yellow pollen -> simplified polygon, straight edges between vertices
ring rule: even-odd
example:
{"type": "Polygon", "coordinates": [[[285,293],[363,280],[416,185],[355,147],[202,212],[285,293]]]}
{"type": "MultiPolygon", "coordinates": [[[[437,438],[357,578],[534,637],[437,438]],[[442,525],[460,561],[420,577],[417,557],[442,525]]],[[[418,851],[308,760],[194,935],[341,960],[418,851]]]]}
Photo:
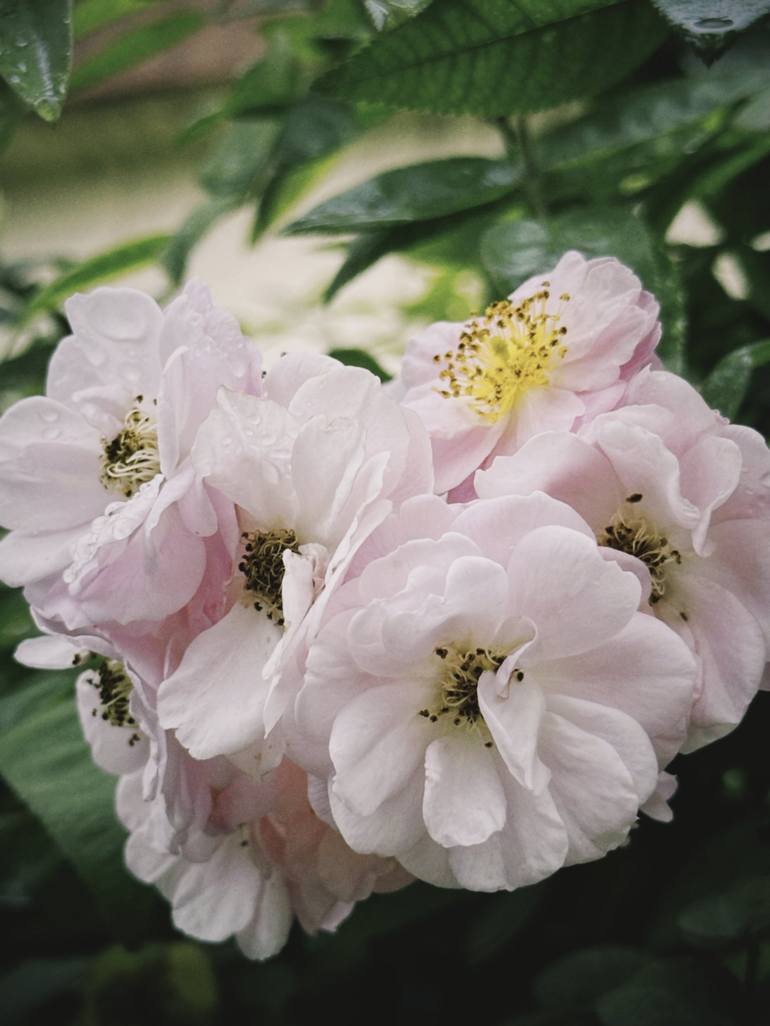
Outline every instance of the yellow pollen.
{"type": "MultiPolygon", "coordinates": [[[[549,312],[548,303],[551,297],[547,282],[543,282],[537,293],[513,303],[509,300],[498,301],[488,306],[483,315],[466,323],[454,350],[434,356],[434,362],[440,366],[438,392],[442,397],[465,399],[483,421],[493,423],[513,409],[522,396],[532,389],[547,386],[554,369],[568,352],[563,340],[567,329],[560,324],[561,312],[549,312]]],[[[562,305],[571,299],[566,292],[558,298],[562,305]]]]}
{"type": "MultiPolygon", "coordinates": [[[[117,490],[128,499],[145,483],[153,479],[160,470],[157,433],[154,421],[136,405],[127,413],[122,430],[111,440],[103,440],[102,470],[100,476],[101,483],[108,490],[117,490]]],[[[137,405],[142,401],[142,396],[136,396],[137,405]]]]}

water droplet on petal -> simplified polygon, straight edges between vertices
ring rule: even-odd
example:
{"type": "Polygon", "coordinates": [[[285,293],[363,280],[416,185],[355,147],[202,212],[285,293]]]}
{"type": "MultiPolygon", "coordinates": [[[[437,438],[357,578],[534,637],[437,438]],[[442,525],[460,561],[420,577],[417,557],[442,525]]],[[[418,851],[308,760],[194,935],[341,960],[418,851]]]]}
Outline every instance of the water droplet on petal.
{"type": "Polygon", "coordinates": [[[79,404],[79,409],[83,417],[87,420],[93,422],[100,418],[101,411],[99,409],[94,403],[86,402],[79,404]]]}
{"type": "Polygon", "coordinates": [[[59,419],[59,415],[57,411],[52,409],[43,409],[39,415],[41,420],[47,423],[56,423],[59,419]]]}
{"type": "Polygon", "coordinates": [[[102,366],[106,360],[106,355],[99,347],[92,347],[86,350],[86,354],[91,364],[96,367],[102,366]]]}

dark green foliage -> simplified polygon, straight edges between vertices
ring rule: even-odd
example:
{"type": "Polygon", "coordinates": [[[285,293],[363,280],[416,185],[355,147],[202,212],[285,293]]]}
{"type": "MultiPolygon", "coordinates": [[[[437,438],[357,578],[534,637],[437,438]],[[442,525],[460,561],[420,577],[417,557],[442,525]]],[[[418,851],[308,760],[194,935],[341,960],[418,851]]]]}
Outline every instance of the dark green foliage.
{"type": "Polygon", "coordinates": [[[251,120],[232,122],[222,135],[200,175],[201,184],[213,196],[243,200],[248,194],[256,194],[265,181],[271,157],[280,129],[278,122],[270,117],[251,120]]]}
{"type": "Polygon", "coordinates": [[[719,410],[725,416],[733,420],[737,417],[749,387],[753,369],[770,364],[770,339],[746,347],[742,347],[732,351],[722,358],[701,386],[701,392],[708,403],[719,410]]]}
{"type": "Polygon", "coordinates": [[[666,29],[644,0],[499,0],[443,0],[381,38],[322,80],[319,87],[335,95],[442,113],[467,112],[488,117],[537,111],[577,97],[591,95],[616,83],[642,62],[662,40],[666,29]]]}
{"type": "Polygon", "coordinates": [[[17,795],[37,817],[56,843],[76,867],[106,918],[116,926],[118,936],[142,935],[142,921],[152,900],[146,890],[128,880],[122,865],[123,831],[114,818],[114,781],[104,774],[95,772],[88,747],[84,742],[75,707],[71,675],[53,674],[45,676],[38,674],[35,681],[0,702],[0,715],[5,724],[0,743],[0,773],[17,795]]]}
{"type": "Polygon", "coordinates": [[[685,908],[678,918],[678,924],[683,934],[693,946],[721,950],[731,945],[742,946],[770,935],[770,866],[766,875],[744,879],[724,892],[702,898],[685,908]]]}
{"type": "Polygon", "coordinates": [[[667,959],[642,970],[621,986],[604,993],[595,1004],[599,1022],[604,1026],[676,1026],[733,1026],[739,993],[738,988],[727,978],[721,979],[693,960],[685,959],[667,959]]]}
{"type": "Polygon", "coordinates": [[[287,227],[287,233],[347,233],[357,231],[369,231],[435,219],[490,203],[510,193],[521,181],[523,171],[506,160],[498,161],[458,157],[399,169],[384,173],[318,206],[287,227]]]}

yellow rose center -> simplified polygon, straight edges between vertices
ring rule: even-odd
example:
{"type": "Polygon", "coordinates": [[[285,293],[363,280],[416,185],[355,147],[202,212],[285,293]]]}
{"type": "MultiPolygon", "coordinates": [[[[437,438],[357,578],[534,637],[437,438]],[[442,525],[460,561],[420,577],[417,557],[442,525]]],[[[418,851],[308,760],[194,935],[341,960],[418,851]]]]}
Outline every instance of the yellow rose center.
{"type": "MultiPolygon", "coordinates": [[[[442,385],[437,390],[444,398],[464,398],[484,422],[493,423],[512,410],[523,396],[532,389],[546,387],[554,370],[568,352],[565,343],[566,327],[560,324],[561,312],[549,312],[550,284],[547,280],[535,294],[515,302],[504,300],[491,304],[481,317],[471,320],[465,324],[456,348],[434,356],[434,362],[440,367],[439,376],[442,385]]],[[[566,292],[559,297],[560,305],[568,302],[570,298],[566,292]]]]}

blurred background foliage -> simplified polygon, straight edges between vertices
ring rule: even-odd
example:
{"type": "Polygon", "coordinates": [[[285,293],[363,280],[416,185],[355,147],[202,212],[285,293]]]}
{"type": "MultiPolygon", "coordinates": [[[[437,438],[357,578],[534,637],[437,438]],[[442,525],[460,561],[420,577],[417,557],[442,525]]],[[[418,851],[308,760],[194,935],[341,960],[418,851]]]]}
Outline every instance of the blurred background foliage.
{"type": "MultiPolygon", "coordinates": [[[[722,412],[767,433],[770,421],[770,2],[747,0],[172,0],[0,0],[0,360],[0,407],[41,390],[50,349],[66,330],[61,304],[68,295],[108,280],[139,285],[164,300],[192,273],[202,276],[271,357],[285,348],[315,347],[385,374],[395,371],[408,332],[434,319],[461,319],[549,265],[567,248],[620,257],[661,300],[666,364],[689,377],[722,412]]],[[[231,945],[203,946],[175,934],[164,902],[122,870],[122,835],[112,812],[113,782],[93,768],[76,723],[71,673],[30,673],[11,660],[16,643],[35,632],[19,594],[0,591],[0,896],[7,943],[0,978],[2,1022],[119,1026],[150,1022],[294,1024],[332,1015],[337,1023],[474,1022],[515,1026],[768,1026],[770,1016],[770,699],[760,693],[743,724],[725,740],[673,764],[680,782],[672,825],[641,821],[627,846],[599,863],[571,868],[532,888],[498,896],[445,892],[417,884],[394,896],[371,898],[332,937],[294,934],[282,956],[265,965],[248,964],[231,945]]]]}

